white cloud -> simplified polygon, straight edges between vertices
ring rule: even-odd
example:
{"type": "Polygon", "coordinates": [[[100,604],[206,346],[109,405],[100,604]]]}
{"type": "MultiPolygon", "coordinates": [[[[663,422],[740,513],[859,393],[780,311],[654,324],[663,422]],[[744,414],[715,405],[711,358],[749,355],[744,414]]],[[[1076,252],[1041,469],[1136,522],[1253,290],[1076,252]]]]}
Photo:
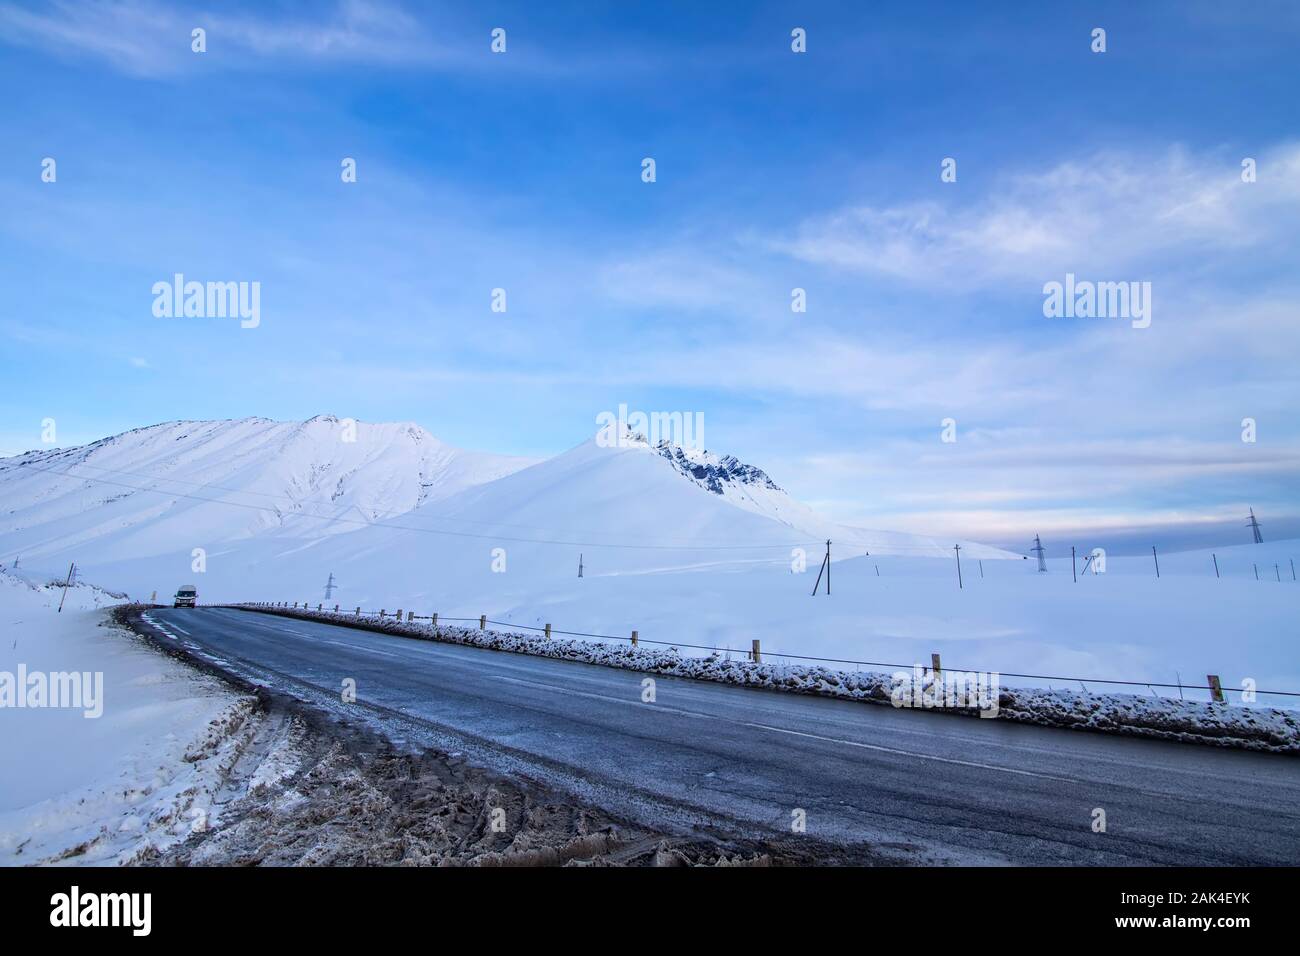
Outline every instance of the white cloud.
{"type": "Polygon", "coordinates": [[[325,15],[304,19],[249,15],[221,10],[189,12],[149,0],[56,0],[39,13],[10,3],[0,4],[0,38],[67,56],[89,54],[135,76],[162,76],[197,66],[200,56],[219,66],[239,65],[252,60],[333,60],[438,66],[465,59],[467,54],[447,45],[401,7],[383,0],[343,0],[325,15]],[[207,30],[208,52],[202,55],[191,52],[191,31],[198,26],[207,30]]]}
{"type": "Polygon", "coordinates": [[[1100,271],[1112,276],[1125,270],[1154,268],[1194,251],[1266,248],[1280,233],[1294,237],[1300,209],[1300,144],[1291,143],[1258,155],[1258,182],[1242,183],[1239,157],[1222,152],[1197,157],[1177,148],[1155,156],[1114,153],[1061,163],[1046,172],[1010,174],[986,196],[963,204],[959,185],[935,187],[951,191],[950,198],[884,206],[854,205],[801,223],[791,238],[770,238],[769,246],[806,262],[911,281],[966,288],[1009,280],[1042,281],[1068,271],[1100,271]]]}

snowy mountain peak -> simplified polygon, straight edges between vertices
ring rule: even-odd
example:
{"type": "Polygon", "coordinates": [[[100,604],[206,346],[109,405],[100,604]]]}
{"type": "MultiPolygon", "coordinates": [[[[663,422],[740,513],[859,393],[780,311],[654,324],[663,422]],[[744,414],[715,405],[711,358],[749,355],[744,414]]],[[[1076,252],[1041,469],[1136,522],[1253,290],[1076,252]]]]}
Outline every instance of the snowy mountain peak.
{"type": "Polygon", "coordinates": [[[716,494],[725,496],[727,486],[752,485],[783,494],[783,490],[761,469],[744,463],[732,455],[719,456],[702,449],[690,449],[661,440],[656,447],[656,451],[671,463],[676,470],[700,486],[716,494]]]}

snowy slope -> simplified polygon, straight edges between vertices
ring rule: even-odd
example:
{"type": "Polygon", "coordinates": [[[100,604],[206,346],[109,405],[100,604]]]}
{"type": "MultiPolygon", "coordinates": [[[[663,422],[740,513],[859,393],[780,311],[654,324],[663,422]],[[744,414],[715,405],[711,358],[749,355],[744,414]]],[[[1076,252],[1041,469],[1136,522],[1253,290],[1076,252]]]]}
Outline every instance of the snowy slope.
{"type": "Polygon", "coordinates": [[[232,736],[254,711],[254,700],[231,693],[225,686],[155,652],[106,624],[102,608],[119,602],[119,598],[88,583],[69,589],[61,614],[62,588],[48,586],[43,576],[0,570],[0,617],[4,622],[0,672],[49,674],[65,672],[98,675],[97,716],[87,719],[85,707],[14,707],[1,710],[0,764],[11,769],[0,776],[0,865],[73,864],[112,865],[133,861],[152,847],[165,847],[188,836],[199,820],[212,817],[213,796],[225,782],[241,742],[232,736]]]}
{"type": "MultiPolygon", "coordinates": [[[[686,448],[661,441],[655,448],[682,476],[740,508],[775,520],[816,541],[832,540],[845,553],[859,553],[945,557],[950,555],[955,542],[906,533],[863,529],[828,521],[806,505],[793,499],[761,469],[741,462],[732,455],[720,456],[704,450],[686,448]]],[[[985,545],[963,541],[961,545],[972,559],[1017,559],[1018,555],[985,545]]]]}
{"type": "Polygon", "coordinates": [[[530,460],[463,451],[442,443],[417,425],[356,423],[353,441],[344,423],[331,416],[320,416],[297,424],[255,418],[229,421],[175,422],[138,429],[77,448],[33,452],[0,461],[0,554],[33,558],[71,555],[86,561],[124,560],[247,539],[268,533],[309,538],[347,531],[438,501],[476,483],[493,480],[528,464],[530,460]]]}
{"type": "MultiPolygon", "coordinates": [[[[847,554],[868,544],[882,553],[948,554],[952,544],[914,535],[875,536],[828,522],[786,494],[762,470],[735,460],[663,444],[653,447],[642,441],[609,448],[592,439],[565,453],[496,481],[478,485],[401,520],[401,530],[377,527],[358,532],[338,544],[372,553],[399,551],[417,561],[423,553],[478,555],[495,546],[525,554],[558,558],[567,572],[581,552],[622,573],[758,563],[787,567],[797,546],[818,557],[826,537],[844,541],[847,554]]],[[[1016,555],[966,542],[975,557],[1019,559],[1016,555]]]]}

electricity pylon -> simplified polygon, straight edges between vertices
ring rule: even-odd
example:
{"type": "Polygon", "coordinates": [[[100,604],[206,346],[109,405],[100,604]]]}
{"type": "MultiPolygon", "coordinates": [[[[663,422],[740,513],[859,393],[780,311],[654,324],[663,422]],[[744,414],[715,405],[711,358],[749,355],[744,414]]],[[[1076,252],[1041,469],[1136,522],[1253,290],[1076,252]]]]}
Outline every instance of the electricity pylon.
{"type": "Polygon", "coordinates": [[[1259,523],[1253,513],[1253,508],[1250,508],[1250,518],[1248,526],[1252,528],[1254,539],[1254,543],[1258,544],[1263,542],[1259,523]]]}

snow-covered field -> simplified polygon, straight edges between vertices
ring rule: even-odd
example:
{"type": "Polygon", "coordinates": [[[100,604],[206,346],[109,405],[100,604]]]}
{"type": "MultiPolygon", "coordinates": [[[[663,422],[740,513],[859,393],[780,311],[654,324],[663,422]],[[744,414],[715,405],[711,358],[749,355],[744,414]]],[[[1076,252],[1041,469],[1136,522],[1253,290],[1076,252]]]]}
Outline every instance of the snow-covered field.
{"type": "MultiPolygon", "coordinates": [[[[1007,685],[1121,691],[1088,683],[1106,679],[1199,686],[1216,673],[1230,690],[1251,679],[1260,690],[1300,691],[1300,656],[1294,651],[1300,585],[1291,578],[1300,540],[1217,548],[1218,578],[1210,551],[1161,553],[1159,580],[1151,556],[1108,556],[1105,573],[1071,576],[1070,543],[1078,545],[1080,570],[1093,543],[1048,541],[1049,573],[1038,574],[1033,559],[964,541],[960,590],[952,541],[837,526],[791,498],[761,469],[718,455],[636,443],[609,449],[592,440],[540,464],[449,449],[417,426],[359,424],[352,443],[339,419],[320,417],[296,425],[253,421],[180,423],[135,430],[80,449],[34,453],[0,462],[0,492],[9,508],[0,521],[0,559],[56,568],[75,560],[89,578],[140,597],[166,599],[183,583],[198,585],[200,602],[279,601],[406,610],[589,633],[627,635],[635,628],[642,640],[745,650],[758,638],[765,652],[907,666],[939,653],[947,669],[1038,676],[1005,678],[1007,685]],[[832,595],[811,596],[826,538],[833,539],[832,595]],[[338,588],[324,597],[331,574],[338,588]]],[[[1179,689],[1137,686],[1127,692],[1178,697],[1179,689]]],[[[1259,703],[1294,707],[1298,698],[1260,697],[1259,703]]]]}
{"type": "MultiPolygon", "coordinates": [[[[637,629],[641,639],[749,650],[751,639],[759,639],[764,652],[896,665],[927,664],[937,652],[948,669],[1073,678],[1069,681],[1006,677],[1004,685],[1084,689],[1078,681],[1109,679],[1205,686],[1208,673],[1220,676],[1225,688],[1240,688],[1249,677],[1258,689],[1300,691],[1300,655],[1294,650],[1300,613],[1300,585],[1289,578],[1289,554],[1300,554],[1300,541],[1218,549],[1221,578],[1215,578],[1210,551],[1161,555],[1161,577],[1156,579],[1151,557],[1109,558],[1105,574],[1072,576],[1069,558],[1048,561],[1049,572],[1038,574],[1034,562],[991,561],[962,563],[963,585],[959,590],[955,560],[858,557],[833,562],[832,596],[810,596],[817,568],[795,575],[785,566],[676,570],[642,574],[598,573],[548,583],[544,604],[530,603],[528,593],[494,590],[488,573],[446,595],[417,588],[366,605],[438,610],[444,616],[488,617],[516,624],[618,635],[637,629]],[[1278,583],[1272,565],[1287,569],[1278,583]],[[1254,580],[1254,563],[1261,565],[1261,580],[1254,580]]],[[[1179,697],[1178,689],[1087,685],[1087,689],[1179,697]]],[[[1260,704],[1293,707],[1300,698],[1261,697],[1260,704]]],[[[1205,691],[1187,692],[1187,698],[1205,700],[1205,691]]]]}
{"type": "Polygon", "coordinates": [[[224,685],[146,647],[128,633],[107,625],[105,608],[121,599],[87,584],[69,589],[62,613],[56,612],[63,589],[47,586],[48,577],[0,572],[0,673],[88,672],[102,674],[102,715],[86,718],[84,708],[0,708],[0,764],[7,768],[0,780],[0,865],[20,865],[50,862],[97,864],[126,862],[187,837],[194,827],[210,823],[210,800],[222,777],[222,768],[238,749],[239,731],[251,712],[251,699],[232,694],[224,685]]]}

